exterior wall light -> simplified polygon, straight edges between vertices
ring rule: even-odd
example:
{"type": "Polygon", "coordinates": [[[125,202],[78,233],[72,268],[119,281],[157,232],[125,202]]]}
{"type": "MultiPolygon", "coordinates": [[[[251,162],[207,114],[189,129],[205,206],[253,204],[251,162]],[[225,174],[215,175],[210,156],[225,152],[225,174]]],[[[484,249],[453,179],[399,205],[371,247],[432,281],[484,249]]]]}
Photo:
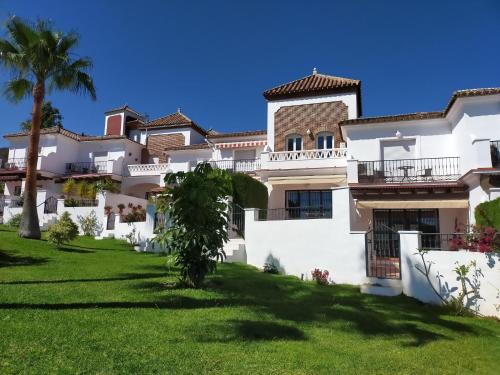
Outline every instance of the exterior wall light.
{"type": "Polygon", "coordinates": [[[403,137],[402,133],[398,130],[395,132],[395,136],[399,139],[402,139],[403,137]]]}

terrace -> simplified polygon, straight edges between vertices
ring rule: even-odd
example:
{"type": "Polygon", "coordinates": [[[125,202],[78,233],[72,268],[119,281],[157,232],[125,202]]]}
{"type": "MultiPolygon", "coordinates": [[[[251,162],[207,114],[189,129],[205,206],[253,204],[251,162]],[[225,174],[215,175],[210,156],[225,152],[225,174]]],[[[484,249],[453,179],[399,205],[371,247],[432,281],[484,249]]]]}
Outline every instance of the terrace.
{"type": "Polygon", "coordinates": [[[321,168],[345,168],[347,164],[347,148],[334,148],[330,149],[320,149],[293,151],[285,151],[262,153],[262,169],[269,169],[273,170],[282,169],[298,169],[321,168]]]}
{"type": "Polygon", "coordinates": [[[460,170],[459,166],[460,162],[459,157],[442,157],[438,158],[428,158],[410,159],[388,160],[364,161],[357,161],[357,182],[361,184],[400,184],[423,183],[428,183],[444,181],[456,181],[460,176],[460,170]]]}

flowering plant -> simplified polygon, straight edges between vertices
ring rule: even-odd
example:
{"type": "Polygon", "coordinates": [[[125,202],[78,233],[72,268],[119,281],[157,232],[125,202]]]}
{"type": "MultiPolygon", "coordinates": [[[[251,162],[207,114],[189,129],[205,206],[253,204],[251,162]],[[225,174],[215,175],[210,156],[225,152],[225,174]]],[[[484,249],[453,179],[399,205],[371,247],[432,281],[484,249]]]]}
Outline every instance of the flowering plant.
{"type": "Polygon", "coordinates": [[[320,285],[328,285],[329,283],[329,273],[327,270],[321,271],[320,269],[316,268],[311,272],[313,280],[314,280],[320,285]]]}
{"type": "Polygon", "coordinates": [[[486,227],[477,225],[473,225],[468,233],[464,235],[455,234],[450,240],[449,247],[450,250],[455,251],[461,249],[469,250],[469,251],[485,253],[490,252],[500,251],[500,235],[496,229],[490,226],[486,227]]]}

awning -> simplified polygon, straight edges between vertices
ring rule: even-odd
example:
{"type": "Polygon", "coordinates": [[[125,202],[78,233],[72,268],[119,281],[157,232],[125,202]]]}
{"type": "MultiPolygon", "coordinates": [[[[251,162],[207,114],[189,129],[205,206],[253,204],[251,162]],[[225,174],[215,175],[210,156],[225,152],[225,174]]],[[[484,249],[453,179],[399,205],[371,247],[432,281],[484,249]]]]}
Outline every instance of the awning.
{"type": "Polygon", "coordinates": [[[359,200],[355,203],[357,208],[369,208],[392,209],[416,209],[420,208],[424,209],[441,208],[462,208],[469,209],[469,203],[467,199],[449,199],[447,200],[359,200]]]}
{"type": "Polygon", "coordinates": [[[268,177],[268,183],[272,185],[279,185],[314,184],[331,184],[336,186],[345,185],[346,181],[346,176],[336,176],[321,175],[317,176],[301,176],[279,177],[268,177]]]}

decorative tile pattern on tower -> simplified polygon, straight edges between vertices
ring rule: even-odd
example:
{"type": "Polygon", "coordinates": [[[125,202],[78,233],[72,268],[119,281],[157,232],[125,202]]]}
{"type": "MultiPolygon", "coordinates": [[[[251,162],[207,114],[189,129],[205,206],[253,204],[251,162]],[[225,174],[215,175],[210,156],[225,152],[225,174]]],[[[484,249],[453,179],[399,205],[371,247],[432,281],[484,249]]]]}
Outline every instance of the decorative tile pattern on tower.
{"type": "Polygon", "coordinates": [[[286,136],[293,134],[298,134],[302,136],[304,150],[316,149],[316,135],[321,132],[331,132],[334,136],[334,147],[339,147],[341,140],[341,135],[338,123],[348,118],[348,108],[343,102],[339,101],[334,102],[320,103],[293,106],[281,107],[275,114],[275,119],[274,123],[275,131],[275,151],[286,151],[286,136]],[[306,134],[308,129],[311,131],[310,135],[306,134]]]}
{"type": "Polygon", "coordinates": [[[167,162],[165,153],[163,152],[167,149],[175,147],[184,146],[185,144],[185,138],[183,134],[179,133],[171,134],[152,135],[148,137],[147,143],[147,147],[151,156],[158,157],[160,162],[163,163],[167,162]]]}

